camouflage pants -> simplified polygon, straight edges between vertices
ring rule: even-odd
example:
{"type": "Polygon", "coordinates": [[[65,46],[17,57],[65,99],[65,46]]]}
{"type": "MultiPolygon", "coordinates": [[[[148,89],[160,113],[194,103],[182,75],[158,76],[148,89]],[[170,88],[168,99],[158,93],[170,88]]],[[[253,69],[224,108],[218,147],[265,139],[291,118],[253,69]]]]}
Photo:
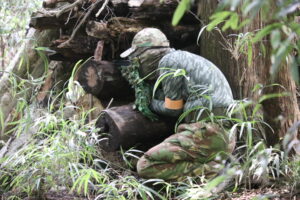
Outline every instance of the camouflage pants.
{"type": "Polygon", "coordinates": [[[177,133],[169,137],[159,144],[148,150],[139,160],[137,164],[137,171],[140,176],[144,178],[158,178],[166,180],[180,180],[181,177],[204,175],[208,178],[211,178],[217,174],[220,170],[220,162],[226,159],[232,151],[232,145],[229,144],[229,140],[226,133],[218,125],[210,123],[203,123],[199,122],[197,123],[180,125],[177,133]]]}

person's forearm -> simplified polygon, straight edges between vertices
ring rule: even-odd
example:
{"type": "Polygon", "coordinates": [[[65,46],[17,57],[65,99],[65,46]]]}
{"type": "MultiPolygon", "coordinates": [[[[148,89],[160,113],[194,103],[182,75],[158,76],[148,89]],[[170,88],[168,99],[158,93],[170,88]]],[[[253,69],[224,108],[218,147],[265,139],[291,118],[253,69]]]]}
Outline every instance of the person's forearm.
{"type": "Polygon", "coordinates": [[[154,99],[151,102],[151,104],[150,108],[155,112],[158,114],[174,117],[178,117],[183,112],[183,108],[175,107],[179,109],[169,109],[165,107],[165,102],[163,101],[158,100],[154,99]]]}

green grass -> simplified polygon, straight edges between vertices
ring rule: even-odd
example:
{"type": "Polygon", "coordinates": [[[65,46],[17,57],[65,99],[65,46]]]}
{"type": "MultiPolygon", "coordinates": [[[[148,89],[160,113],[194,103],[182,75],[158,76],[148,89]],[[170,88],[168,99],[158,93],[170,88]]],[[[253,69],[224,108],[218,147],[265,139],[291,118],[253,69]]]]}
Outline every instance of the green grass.
{"type": "MultiPolygon", "coordinates": [[[[65,120],[63,113],[64,105],[66,101],[65,90],[52,97],[52,104],[47,108],[33,111],[41,114],[35,118],[29,116],[30,110],[29,104],[21,100],[17,107],[20,118],[9,125],[15,125],[14,129],[8,130],[7,134],[20,136],[30,127],[36,127],[36,131],[29,142],[14,154],[4,158],[0,162],[1,167],[0,176],[2,192],[13,192],[15,199],[27,196],[39,196],[51,190],[58,192],[67,191],[75,195],[99,199],[208,199],[219,198],[214,189],[219,187],[221,183],[231,179],[227,186],[229,191],[237,191],[241,188],[251,188],[253,184],[259,180],[263,180],[267,184],[271,182],[284,180],[283,182],[289,184],[292,191],[299,186],[300,181],[299,172],[299,159],[286,158],[284,152],[277,147],[266,147],[263,135],[259,134],[258,125],[265,125],[259,110],[261,101],[256,102],[242,101],[231,106],[228,110],[229,116],[211,116],[215,122],[222,119],[232,120],[234,124],[229,132],[234,134],[237,130],[238,145],[234,153],[233,162],[227,166],[221,175],[211,180],[207,180],[203,177],[187,177],[179,182],[167,182],[157,179],[144,180],[138,177],[134,170],[136,161],[143,153],[135,149],[123,150],[114,154],[118,158],[119,162],[114,162],[107,158],[107,153],[103,153],[97,144],[99,142],[98,131],[93,124],[86,124],[87,113],[81,113],[78,120],[65,120]],[[241,112],[242,118],[233,118],[235,112],[241,112]],[[250,108],[257,108],[251,113],[250,108]]],[[[22,87],[18,84],[16,88],[16,94],[22,87]]],[[[278,98],[278,94],[271,97],[278,98]]],[[[269,97],[263,96],[263,100],[269,97]]]]}

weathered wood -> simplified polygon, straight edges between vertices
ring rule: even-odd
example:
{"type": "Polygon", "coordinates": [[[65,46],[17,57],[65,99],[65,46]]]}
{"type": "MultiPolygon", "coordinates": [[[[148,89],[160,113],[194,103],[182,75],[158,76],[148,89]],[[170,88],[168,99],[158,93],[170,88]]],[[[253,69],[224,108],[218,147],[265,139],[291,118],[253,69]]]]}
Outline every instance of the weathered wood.
{"type": "Polygon", "coordinates": [[[72,60],[86,59],[94,55],[94,52],[97,46],[98,39],[88,36],[87,35],[82,33],[83,34],[78,34],[74,39],[67,43],[64,43],[69,40],[69,36],[62,36],[58,39],[53,41],[50,47],[52,49],[63,56],[66,60],[68,57],[71,61],[72,60]]]}
{"type": "MultiPolygon", "coordinates": [[[[10,113],[16,105],[17,101],[17,97],[12,94],[14,90],[11,79],[14,78],[19,83],[20,79],[15,77],[17,76],[24,79],[28,78],[28,74],[32,76],[29,78],[36,78],[41,77],[44,72],[45,67],[42,66],[45,64],[43,58],[40,57],[38,53],[35,49],[35,46],[50,46],[50,41],[57,37],[57,31],[53,30],[49,31],[43,31],[41,32],[30,29],[27,37],[29,40],[22,45],[14,58],[6,69],[3,75],[0,79],[0,97],[1,95],[0,103],[1,113],[4,120],[6,120],[10,113]]],[[[22,98],[27,99],[31,97],[31,92],[33,88],[29,88],[22,98]]],[[[1,129],[4,127],[0,127],[1,129]]]]}
{"type": "Polygon", "coordinates": [[[37,99],[38,103],[45,105],[47,105],[48,100],[48,96],[49,92],[53,85],[53,69],[49,69],[48,72],[47,76],[44,83],[42,87],[38,93],[37,95],[37,99]]]}
{"type": "Polygon", "coordinates": [[[51,101],[51,91],[55,90],[58,91],[62,90],[64,87],[64,85],[70,77],[72,68],[75,65],[72,63],[66,63],[54,61],[51,61],[48,66],[48,71],[45,78],[44,82],[38,93],[36,98],[38,103],[42,106],[48,106],[51,101]]]}
{"type": "Polygon", "coordinates": [[[43,1],[43,7],[46,8],[54,8],[57,4],[57,3],[61,2],[65,2],[72,3],[76,1],[74,0],[47,0],[43,1]]]}
{"type": "MultiPolygon", "coordinates": [[[[134,6],[130,7],[128,1],[124,0],[113,0],[108,3],[109,11],[104,9],[100,16],[95,17],[96,11],[100,8],[101,4],[97,5],[95,12],[91,13],[90,19],[93,19],[97,21],[101,20],[105,17],[107,19],[117,16],[122,17],[127,17],[130,12],[131,18],[143,20],[148,21],[153,23],[151,24],[160,23],[162,20],[170,24],[173,14],[178,4],[178,0],[171,0],[163,1],[162,3],[158,0],[145,1],[139,6],[134,6]]],[[[91,3],[96,3],[93,1],[81,1],[79,0],[75,1],[69,0],[74,3],[67,5],[63,5],[49,11],[45,10],[42,12],[38,12],[34,13],[31,19],[30,25],[35,28],[40,29],[57,28],[66,27],[67,24],[73,25],[77,20],[80,16],[84,16],[86,14],[86,10],[81,7],[88,8],[91,3]],[[81,4],[85,2],[84,6],[79,6],[76,4],[81,4]]],[[[196,17],[188,12],[182,19],[182,24],[199,24],[199,20],[195,18],[196,17]]],[[[57,1],[68,2],[67,0],[49,0],[49,3],[44,2],[45,6],[56,7],[57,1]]],[[[194,6],[190,10],[195,11],[194,6]]]]}
{"type": "Polygon", "coordinates": [[[107,27],[107,23],[103,22],[91,21],[89,21],[86,26],[86,31],[88,35],[96,38],[103,39],[108,39],[110,38],[109,33],[109,31],[107,27]]]}
{"type": "Polygon", "coordinates": [[[136,33],[144,28],[149,27],[153,27],[158,28],[164,32],[170,41],[172,46],[176,48],[184,48],[191,45],[195,44],[199,30],[199,26],[193,25],[183,25],[173,26],[167,21],[161,21],[154,24],[148,20],[138,20],[122,17],[114,17],[109,19],[107,23],[102,22],[90,21],[87,23],[86,30],[87,34],[113,44],[114,48],[114,52],[111,53],[116,56],[126,49],[130,46],[130,42],[136,33]]]}
{"type": "Polygon", "coordinates": [[[63,13],[58,17],[54,14],[47,14],[39,12],[33,13],[30,21],[29,26],[40,30],[49,29],[68,28],[72,28],[75,24],[78,18],[79,17],[83,15],[83,12],[81,11],[77,11],[70,14],[68,13],[63,13]]]}
{"type": "MultiPolygon", "coordinates": [[[[162,21],[166,21],[170,24],[172,20],[173,15],[178,5],[179,0],[165,0],[162,2],[159,0],[144,0],[142,4],[139,6],[134,6],[129,8],[129,12],[133,14],[132,15],[131,18],[145,20],[149,20],[147,21],[154,23],[152,24],[158,23],[162,21]]],[[[190,10],[183,17],[180,22],[180,24],[198,24],[200,23],[193,13],[196,13],[196,4],[192,4],[190,10]]]]}
{"type": "Polygon", "coordinates": [[[125,65],[128,64],[124,62],[118,63],[114,63],[106,61],[102,61],[88,60],[81,68],[78,73],[78,80],[81,85],[85,91],[94,95],[100,99],[107,99],[114,98],[118,99],[131,98],[133,97],[133,92],[126,80],[122,76],[118,67],[123,64],[125,65]]]}
{"type": "Polygon", "coordinates": [[[94,60],[97,61],[101,61],[102,59],[103,52],[104,46],[104,42],[105,41],[102,40],[98,41],[97,46],[94,52],[94,60]]]}
{"type": "Polygon", "coordinates": [[[96,127],[100,128],[100,132],[102,139],[100,144],[103,149],[107,151],[113,151],[117,150],[121,147],[125,149],[141,144],[145,145],[148,144],[157,144],[170,135],[174,132],[174,120],[168,119],[161,119],[157,121],[152,121],[145,117],[138,111],[133,109],[133,104],[129,104],[104,110],[100,115],[96,123],[96,127]]]}

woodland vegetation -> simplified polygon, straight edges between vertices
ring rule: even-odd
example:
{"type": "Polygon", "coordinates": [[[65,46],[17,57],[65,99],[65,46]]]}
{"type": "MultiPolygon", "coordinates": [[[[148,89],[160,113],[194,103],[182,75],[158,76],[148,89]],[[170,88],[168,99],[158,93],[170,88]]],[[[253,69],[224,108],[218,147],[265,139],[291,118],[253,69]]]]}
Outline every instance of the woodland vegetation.
{"type": "Polygon", "coordinates": [[[0,62],[1,68],[0,91],[0,194],[2,199],[193,199],[290,199],[295,200],[300,198],[300,142],[299,138],[300,116],[299,108],[300,36],[300,4],[298,0],[203,0],[199,1],[187,0],[22,0],[16,1],[2,0],[0,10],[0,62]],[[134,90],[126,80],[126,73],[121,67],[128,65],[128,61],[120,58],[120,53],[130,47],[133,36],[145,27],[157,27],[167,35],[172,47],[189,51],[207,58],[219,67],[228,80],[236,100],[228,109],[228,116],[211,116],[207,120],[229,119],[234,122],[229,134],[236,133],[237,145],[230,163],[224,163],[224,172],[210,181],[203,177],[188,177],[178,182],[168,182],[158,179],[145,180],[139,177],[135,171],[136,162],[145,150],[172,134],[187,112],[174,121],[163,117],[154,122],[142,115],[143,108],[132,106],[139,100],[134,90]],[[242,114],[241,118],[234,117],[238,109],[242,114]]]}

